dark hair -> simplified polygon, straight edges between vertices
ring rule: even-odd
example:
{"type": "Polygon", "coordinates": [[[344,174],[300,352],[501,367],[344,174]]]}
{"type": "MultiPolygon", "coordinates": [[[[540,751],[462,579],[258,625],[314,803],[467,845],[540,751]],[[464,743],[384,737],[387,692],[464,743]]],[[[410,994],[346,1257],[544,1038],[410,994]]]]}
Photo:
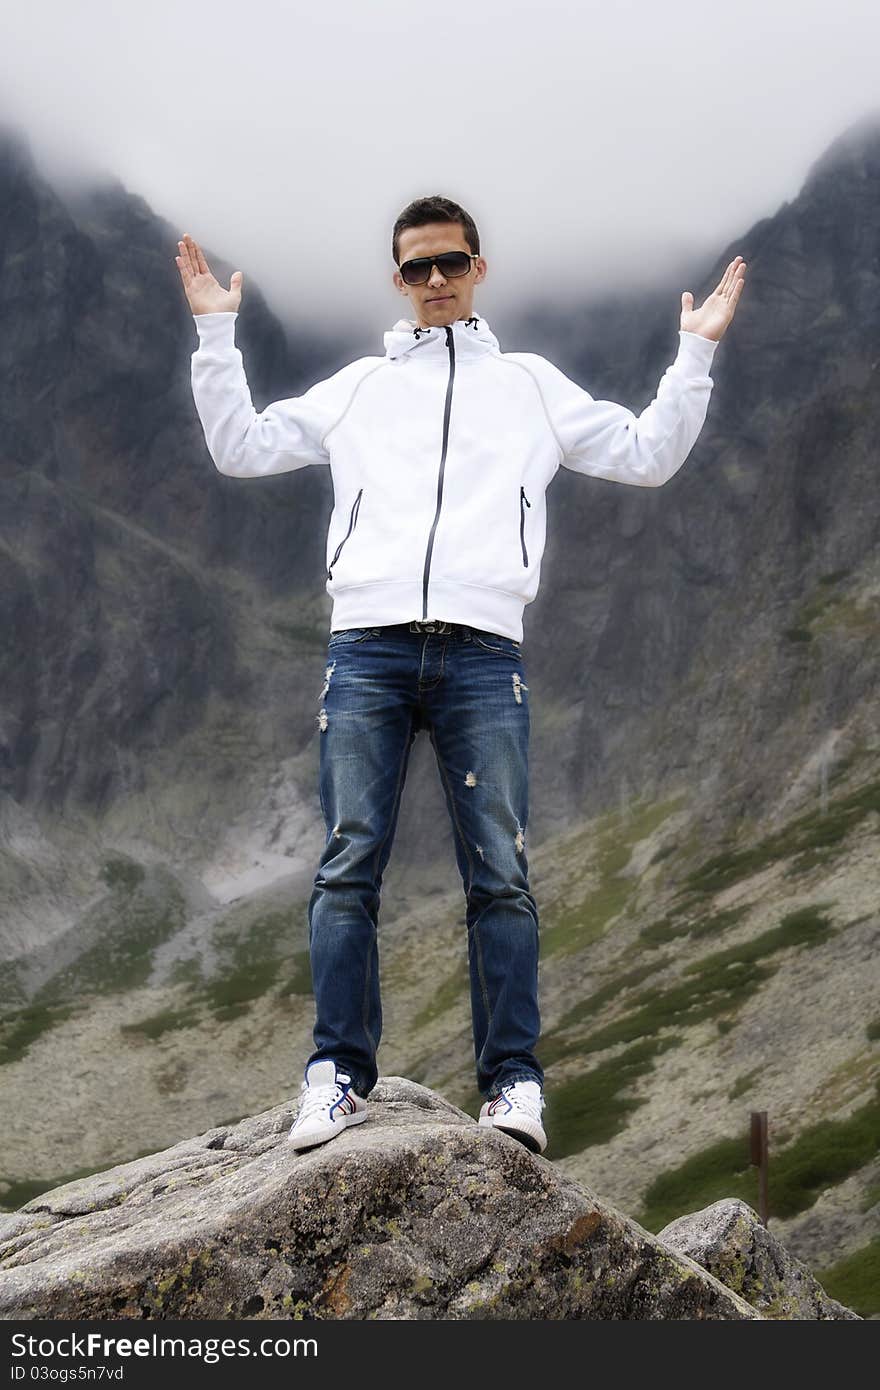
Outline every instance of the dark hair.
{"type": "Polygon", "coordinates": [[[404,230],[435,222],[460,223],[464,238],[472,253],[480,255],[479,233],[473,218],[457,203],[440,195],[434,195],[413,200],[401,213],[394,224],[392,239],[392,255],[395,265],[399,265],[399,237],[404,230]]]}

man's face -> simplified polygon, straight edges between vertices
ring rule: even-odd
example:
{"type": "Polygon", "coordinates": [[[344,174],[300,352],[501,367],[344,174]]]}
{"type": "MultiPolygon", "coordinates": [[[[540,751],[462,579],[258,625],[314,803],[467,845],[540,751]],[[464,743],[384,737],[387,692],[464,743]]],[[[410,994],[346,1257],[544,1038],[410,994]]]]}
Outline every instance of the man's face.
{"type": "MultiPolygon", "coordinates": [[[[485,278],[487,267],[485,259],[471,260],[471,268],[465,276],[444,278],[438,266],[433,266],[428,281],[419,285],[406,285],[398,270],[393,273],[393,281],[399,292],[408,297],[413,307],[418,327],[445,326],[458,319],[468,319],[473,313],[472,305],[475,286],[485,278]]],[[[471,254],[460,223],[439,222],[404,230],[398,240],[399,265],[415,258],[456,250],[471,254]]]]}

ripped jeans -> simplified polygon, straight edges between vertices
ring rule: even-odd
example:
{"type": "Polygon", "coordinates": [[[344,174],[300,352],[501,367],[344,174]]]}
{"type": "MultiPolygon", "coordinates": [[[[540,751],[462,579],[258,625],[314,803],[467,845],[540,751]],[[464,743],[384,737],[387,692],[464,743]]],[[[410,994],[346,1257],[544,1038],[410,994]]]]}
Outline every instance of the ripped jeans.
{"type": "MultiPolygon", "coordinates": [[[[545,1079],[534,1052],[540,1029],[537,989],[539,939],[537,905],[529,889],[525,836],[528,812],[528,689],[521,647],[513,639],[459,624],[438,624],[439,631],[424,632],[407,623],[331,633],[319,725],[321,803],[327,835],[309,904],[309,944],[316,1017],[312,1061],[331,1058],[352,1077],[354,1090],[366,1097],[378,1080],[376,1056],[382,1030],[377,932],[382,876],[390,855],[411,747],[418,729],[428,729],[444,789],[465,896],[470,988],[477,1087],[489,1099],[512,1081],[545,1079]]],[[[425,975],[426,1002],[440,982],[425,975]]]]}

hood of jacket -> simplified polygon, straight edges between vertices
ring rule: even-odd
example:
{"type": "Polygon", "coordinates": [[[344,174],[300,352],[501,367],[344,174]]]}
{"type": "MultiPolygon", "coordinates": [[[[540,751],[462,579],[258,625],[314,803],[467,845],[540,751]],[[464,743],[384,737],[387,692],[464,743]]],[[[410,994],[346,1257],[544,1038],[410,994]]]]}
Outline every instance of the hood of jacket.
{"type": "MultiPolygon", "coordinates": [[[[415,320],[401,318],[384,334],[385,358],[392,361],[418,355],[422,357],[447,356],[447,326],[419,327],[415,320]]],[[[459,319],[452,324],[456,359],[460,360],[500,353],[499,341],[490,328],[487,320],[476,314],[465,320],[459,319]]]]}

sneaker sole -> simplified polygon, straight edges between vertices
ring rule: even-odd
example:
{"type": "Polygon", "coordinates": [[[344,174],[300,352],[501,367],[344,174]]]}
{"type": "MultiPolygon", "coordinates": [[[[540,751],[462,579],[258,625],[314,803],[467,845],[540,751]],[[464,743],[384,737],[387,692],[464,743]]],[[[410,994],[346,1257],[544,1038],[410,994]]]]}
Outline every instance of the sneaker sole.
{"type": "Polygon", "coordinates": [[[497,1129],[507,1134],[520,1142],[532,1152],[539,1154],[546,1148],[547,1142],[546,1134],[542,1130],[540,1134],[534,1134],[528,1130],[515,1127],[509,1124],[503,1124],[495,1122],[489,1117],[481,1117],[478,1122],[481,1127],[497,1129]]]}
{"type": "Polygon", "coordinates": [[[361,1111],[347,1117],[345,1124],[332,1131],[311,1135],[306,1134],[302,1135],[288,1134],[287,1141],[297,1150],[313,1147],[329,1141],[339,1136],[347,1127],[367,1120],[369,1112],[361,1111]]]}

